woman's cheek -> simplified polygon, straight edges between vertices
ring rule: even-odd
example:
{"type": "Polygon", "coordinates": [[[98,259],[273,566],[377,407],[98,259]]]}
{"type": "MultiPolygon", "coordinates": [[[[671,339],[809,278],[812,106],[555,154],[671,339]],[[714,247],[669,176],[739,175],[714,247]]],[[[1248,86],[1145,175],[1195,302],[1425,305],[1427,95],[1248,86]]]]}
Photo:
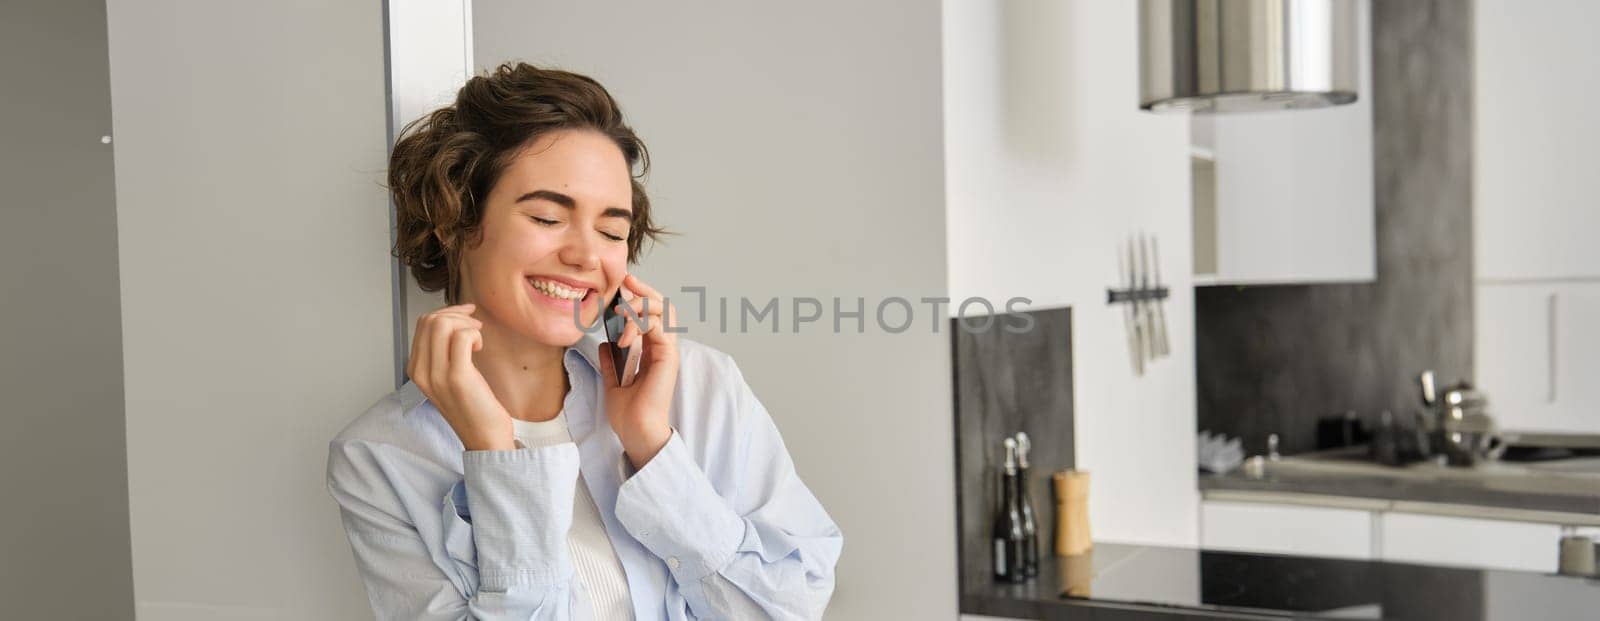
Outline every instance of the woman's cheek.
{"type": "Polygon", "coordinates": [[[623,280],[627,274],[627,267],[626,252],[611,256],[607,256],[602,262],[602,270],[607,281],[608,289],[614,290],[621,285],[623,280]]]}

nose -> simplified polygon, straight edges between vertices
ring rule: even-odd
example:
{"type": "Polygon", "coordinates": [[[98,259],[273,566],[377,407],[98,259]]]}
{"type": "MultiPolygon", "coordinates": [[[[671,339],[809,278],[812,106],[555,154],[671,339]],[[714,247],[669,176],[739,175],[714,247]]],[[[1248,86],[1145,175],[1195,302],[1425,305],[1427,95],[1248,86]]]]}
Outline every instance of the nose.
{"type": "Polygon", "coordinates": [[[558,253],[558,257],[563,263],[573,267],[577,271],[586,272],[598,269],[600,265],[600,259],[596,246],[596,241],[592,239],[591,235],[580,227],[568,227],[562,247],[558,253]]]}

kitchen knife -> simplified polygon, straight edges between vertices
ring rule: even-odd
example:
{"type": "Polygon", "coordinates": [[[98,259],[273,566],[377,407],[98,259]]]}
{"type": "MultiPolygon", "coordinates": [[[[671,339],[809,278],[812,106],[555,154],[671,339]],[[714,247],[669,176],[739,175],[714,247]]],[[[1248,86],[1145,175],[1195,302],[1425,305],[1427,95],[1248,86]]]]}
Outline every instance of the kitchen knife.
{"type": "MultiPolygon", "coordinates": [[[[1134,361],[1136,375],[1143,376],[1145,357],[1145,334],[1143,329],[1137,301],[1129,301],[1127,311],[1132,326],[1131,335],[1131,356],[1134,361]]],[[[1137,292],[1137,269],[1134,242],[1129,240],[1127,251],[1128,263],[1127,280],[1129,293],[1137,292]]]]}
{"type": "MultiPolygon", "coordinates": [[[[1162,357],[1170,354],[1170,345],[1168,336],[1168,327],[1164,310],[1165,299],[1157,299],[1154,306],[1156,314],[1157,332],[1157,351],[1162,357]]],[[[1150,242],[1154,287],[1159,289],[1162,285],[1160,274],[1158,238],[1151,237],[1150,242]]]]}
{"type": "MultiPolygon", "coordinates": [[[[1157,356],[1157,342],[1151,308],[1151,301],[1147,299],[1141,299],[1138,304],[1138,308],[1146,361],[1153,361],[1157,356]]],[[[1140,290],[1141,296],[1148,294],[1151,287],[1148,260],[1148,255],[1144,234],[1141,230],[1136,239],[1136,253],[1138,269],[1138,283],[1136,288],[1140,290]]]]}

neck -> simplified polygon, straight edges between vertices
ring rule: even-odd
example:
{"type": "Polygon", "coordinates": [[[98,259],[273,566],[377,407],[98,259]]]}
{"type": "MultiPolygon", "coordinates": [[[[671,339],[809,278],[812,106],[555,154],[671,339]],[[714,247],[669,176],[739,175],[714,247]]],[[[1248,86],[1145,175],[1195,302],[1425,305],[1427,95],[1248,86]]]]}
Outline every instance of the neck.
{"type": "Polygon", "coordinates": [[[483,335],[484,347],[473,355],[473,362],[485,379],[495,396],[513,418],[535,422],[551,420],[559,414],[569,388],[564,359],[565,348],[534,342],[484,317],[483,335]]]}

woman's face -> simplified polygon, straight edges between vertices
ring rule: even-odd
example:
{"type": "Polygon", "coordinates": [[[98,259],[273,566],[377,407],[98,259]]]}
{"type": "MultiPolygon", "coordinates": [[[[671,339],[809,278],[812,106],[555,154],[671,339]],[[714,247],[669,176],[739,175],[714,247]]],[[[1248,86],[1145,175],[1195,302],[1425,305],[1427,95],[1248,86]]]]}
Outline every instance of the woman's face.
{"type": "Polygon", "coordinates": [[[490,191],[483,216],[481,244],[463,252],[462,301],[476,303],[479,318],[546,345],[568,347],[582,336],[574,317],[574,306],[585,327],[593,324],[601,303],[615,294],[626,274],[632,198],[630,170],[620,149],[604,135],[587,130],[564,130],[543,135],[516,156],[490,191]]]}

